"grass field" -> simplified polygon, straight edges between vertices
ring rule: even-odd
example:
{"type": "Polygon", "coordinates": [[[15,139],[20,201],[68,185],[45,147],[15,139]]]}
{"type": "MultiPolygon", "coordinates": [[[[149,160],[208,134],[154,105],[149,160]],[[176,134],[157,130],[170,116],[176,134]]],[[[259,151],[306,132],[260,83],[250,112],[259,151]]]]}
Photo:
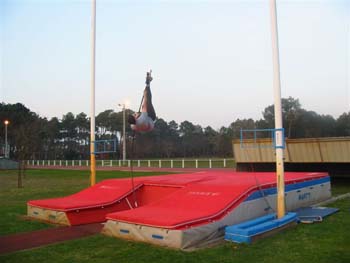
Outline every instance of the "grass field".
{"type": "MultiPolygon", "coordinates": [[[[325,262],[329,263],[344,262],[350,262],[350,198],[334,202],[330,206],[340,208],[338,213],[327,218],[321,224],[304,225],[300,224],[296,227],[259,241],[251,245],[239,245],[231,243],[224,243],[215,247],[192,252],[185,252],[156,247],[151,245],[126,241],[99,235],[25,251],[18,252],[0,256],[0,262],[153,262],[271,262],[325,262]]],[[[21,215],[26,215],[26,201],[33,199],[64,196],[78,191],[88,186],[89,178],[89,171],[49,170],[29,170],[23,182],[24,188],[17,189],[17,173],[13,171],[0,171],[0,235],[4,235],[30,231],[54,226],[41,223],[22,220],[21,215]]],[[[350,191],[350,179],[340,179],[332,181],[333,195],[339,195],[350,191]]],[[[98,181],[108,178],[129,176],[129,172],[103,171],[97,171],[98,181]]],[[[158,174],[153,172],[151,173],[137,173],[137,176],[152,175],[158,174]]]]}

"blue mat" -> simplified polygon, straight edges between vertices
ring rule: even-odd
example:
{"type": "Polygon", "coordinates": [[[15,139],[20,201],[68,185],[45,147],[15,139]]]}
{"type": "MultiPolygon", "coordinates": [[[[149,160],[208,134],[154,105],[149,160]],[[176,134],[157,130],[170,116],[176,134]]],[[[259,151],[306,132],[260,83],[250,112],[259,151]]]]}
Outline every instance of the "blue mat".
{"type": "Polygon", "coordinates": [[[225,240],[234,242],[239,243],[251,243],[253,237],[282,227],[288,224],[296,221],[297,217],[296,213],[289,212],[282,218],[278,219],[275,213],[266,215],[252,220],[246,221],[242,223],[225,227],[225,240]]]}
{"type": "Polygon", "coordinates": [[[302,223],[306,223],[321,222],[323,219],[325,217],[335,213],[339,211],[339,209],[337,208],[317,207],[304,207],[296,210],[293,212],[297,213],[298,220],[302,223]]]}

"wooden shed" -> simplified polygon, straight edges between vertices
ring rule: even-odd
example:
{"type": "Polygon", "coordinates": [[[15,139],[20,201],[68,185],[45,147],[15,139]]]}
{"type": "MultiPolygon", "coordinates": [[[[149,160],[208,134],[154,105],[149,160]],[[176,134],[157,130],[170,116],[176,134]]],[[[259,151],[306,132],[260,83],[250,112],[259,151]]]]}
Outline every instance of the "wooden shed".
{"type": "MultiPolygon", "coordinates": [[[[285,167],[285,171],[327,171],[331,173],[348,173],[350,176],[350,137],[328,137],[324,138],[316,138],[286,139],[286,143],[284,151],[285,167]]],[[[270,171],[275,169],[275,150],[273,147],[271,138],[262,138],[258,139],[233,140],[233,151],[237,166],[237,170],[254,170],[261,171],[263,170],[270,171]]]]}

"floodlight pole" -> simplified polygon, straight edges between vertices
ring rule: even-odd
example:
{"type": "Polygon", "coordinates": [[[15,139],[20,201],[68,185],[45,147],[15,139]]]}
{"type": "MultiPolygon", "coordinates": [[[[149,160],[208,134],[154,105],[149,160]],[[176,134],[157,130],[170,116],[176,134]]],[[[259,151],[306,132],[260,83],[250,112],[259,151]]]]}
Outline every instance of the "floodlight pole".
{"type": "Polygon", "coordinates": [[[276,141],[276,162],[277,196],[277,217],[280,218],[285,215],[285,196],[284,173],[283,150],[282,144],[284,146],[283,138],[284,140],[283,132],[282,113],[281,96],[280,73],[279,55],[278,38],[277,14],[276,5],[276,0],[270,0],[271,29],[272,45],[273,66],[274,76],[273,78],[274,94],[275,129],[281,129],[276,131],[275,137],[276,141]]]}
{"type": "Polygon", "coordinates": [[[123,165],[126,161],[126,107],[125,103],[121,104],[118,104],[118,106],[121,106],[123,111],[123,136],[122,134],[123,138],[123,165]]]}
{"type": "Polygon", "coordinates": [[[90,116],[90,163],[91,161],[90,168],[90,184],[91,186],[95,185],[96,179],[96,169],[95,146],[95,53],[96,31],[96,0],[92,0],[92,4],[91,37],[91,92],[91,100],[90,104],[91,109],[90,116]]]}
{"type": "Polygon", "coordinates": [[[8,143],[8,138],[7,134],[8,136],[7,132],[9,121],[7,120],[4,121],[5,127],[5,157],[6,159],[9,158],[9,154],[8,143]]]}

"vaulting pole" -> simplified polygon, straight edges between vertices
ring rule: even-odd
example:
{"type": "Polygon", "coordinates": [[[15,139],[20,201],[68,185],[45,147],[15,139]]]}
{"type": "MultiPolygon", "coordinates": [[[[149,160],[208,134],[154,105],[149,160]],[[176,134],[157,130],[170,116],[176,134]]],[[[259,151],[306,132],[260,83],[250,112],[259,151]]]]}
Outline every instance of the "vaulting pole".
{"type": "Polygon", "coordinates": [[[91,89],[91,98],[90,105],[91,109],[90,116],[90,167],[91,174],[90,172],[90,185],[92,186],[95,184],[96,180],[96,170],[95,147],[95,53],[96,31],[96,0],[92,0],[92,12],[91,35],[91,89]]]}
{"type": "Polygon", "coordinates": [[[275,129],[280,129],[275,132],[276,146],[276,162],[277,196],[277,215],[279,219],[285,215],[285,196],[284,173],[283,150],[284,141],[283,130],[280,130],[283,128],[282,117],[281,92],[280,77],[279,51],[278,42],[278,30],[277,19],[276,0],[270,0],[271,29],[272,43],[273,69],[274,102],[275,124],[275,129]]]}

